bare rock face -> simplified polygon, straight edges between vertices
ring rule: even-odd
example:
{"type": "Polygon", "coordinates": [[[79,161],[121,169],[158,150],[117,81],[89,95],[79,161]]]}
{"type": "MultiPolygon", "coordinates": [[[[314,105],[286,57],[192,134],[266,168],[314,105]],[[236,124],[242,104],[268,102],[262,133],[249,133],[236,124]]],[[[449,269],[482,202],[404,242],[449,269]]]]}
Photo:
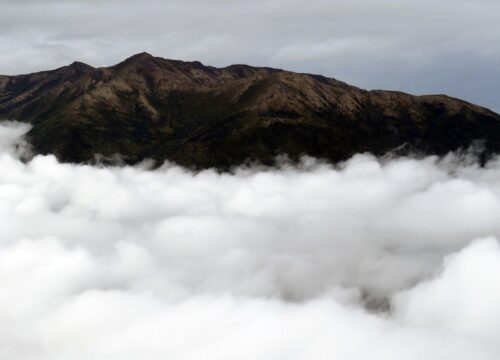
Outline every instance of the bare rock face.
{"type": "Polygon", "coordinates": [[[118,153],[130,164],[146,159],[169,160],[188,167],[225,169],[249,160],[271,165],[277,155],[288,155],[292,160],[307,155],[338,162],[362,151],[380,155],[396,149],[431,154],[441,154],[468,147],[478,139],[483,145],[483,158],[500,151],[500,115],[481,107],[442,95],[426,96],[412,96],[404,93],[385,91],[366,91],[329,78],[274,69],[235,65],[224,68],[209,67],[197,62],[166,60],[142,52],[112,67],[96,68],[78,62],[55,70],[17,76],[0,76],[0,119],[14,119],[32,123],[28,138],[38,153],[55,155],[63,162],[93,162],[97,154],[110,158],[118,153]]]}

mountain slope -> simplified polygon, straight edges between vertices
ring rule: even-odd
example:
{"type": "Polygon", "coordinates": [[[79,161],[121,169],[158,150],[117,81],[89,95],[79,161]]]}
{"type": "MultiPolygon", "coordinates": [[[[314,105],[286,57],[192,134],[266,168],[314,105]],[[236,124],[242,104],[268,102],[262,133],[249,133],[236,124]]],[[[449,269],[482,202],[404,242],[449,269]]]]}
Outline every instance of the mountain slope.
{"type": "Polygon", "coordinates": [[[360,152],[383,154],[396,148],[428,154],[440,154],[470,146],[475,139],[484,142],[484,155],[500,152],[500,116],[484,108],[442,95],[432,96],[413,96],[399,92],[381,91],[366,91],[329,78],[274,69],[235,65],[220,69],[193,62],[166,60],[142,52],[112,67],[96,68],[77,62],[56,70],[17,76],[0,76],[0,119],[14,119],[32,123],[28,138],[37,153],[54,153],[61,161],[78,162],[93,162],[97,153],[109,158],[120,153],[128,163],[134,163],[150,157],[158,161],[170,160],[186,166],[201,168],[211,167],[226,168],[250,160],[271,164],[276,155],[286,154],[293,159],[305,154],[337,162],[360,152]]]}

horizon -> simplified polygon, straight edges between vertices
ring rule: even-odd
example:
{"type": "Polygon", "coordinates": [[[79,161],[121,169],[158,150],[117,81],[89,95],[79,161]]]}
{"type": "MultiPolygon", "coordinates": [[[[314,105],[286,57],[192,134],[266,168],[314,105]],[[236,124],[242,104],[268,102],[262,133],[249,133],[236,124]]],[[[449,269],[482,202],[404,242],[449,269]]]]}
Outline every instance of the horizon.
{"type": "MultiPolygon", "coordinates": [[[[204,66],[221,69],[227,68],[233,66],[249,66],[255,68],[265,68],[282,71],[303,74],[317,76],[322,76],[344,82],[344,79],[332,77],[318,73],[314,73],[300,72],[277,67],[256,65],[252,64],[238,63],[230,64],[226,66],[220,67],[209,64],[207,64],[195,59],[191,60],[187,60],[175,58],[167,58],[155,55],[145,51],[141,51],[125,58],[120,61],[110,65],[98,66],[79,60],[75,60],[68,64],[55,68],[47,69],[43,69],[29,73],[17,74],[7,75],[9,74],[0,74],[0,76],[9,76],[13,77],[32,74],[40,72],[54,71],[64,67],[70,66],[74,64],[82,64],[96,69],[107,68],[111,68],[118,65],[123,62],[140,55],[148,55],[154,58],[170,61],[178,61],[186,63],[199,63],[204,66]]],[[[442,95],[451,97],[484,107],[496,113],[500,113],[500,111],[493,108],[489,108],[481,104],[474,103],[466,99],[457,97],[444,93],[427,93],[417,94],[404,91],[387,88],[375,88],[366,90],[373,91],[380,90],[387,91],[402,92],[417,96],[436,95],[442,95]]],[[[357,86],[353,84],[347,83],[352,86],[357,86]]]]}

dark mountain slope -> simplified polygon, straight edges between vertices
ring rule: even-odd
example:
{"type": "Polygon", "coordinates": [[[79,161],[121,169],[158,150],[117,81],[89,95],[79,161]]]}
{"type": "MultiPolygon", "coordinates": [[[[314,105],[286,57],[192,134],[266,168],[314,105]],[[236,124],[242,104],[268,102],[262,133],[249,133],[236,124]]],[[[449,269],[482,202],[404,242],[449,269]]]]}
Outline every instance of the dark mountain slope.
{"type": "Polygon", "coordinates": [[[28,138],[37,153],[57,155],[64,162],[93,162],[97,153],[106,157],[120,154],[131,164],[149,157],[159,161],[170,160],[186,166],[202,168],[209,167],[226,168],[251,159],[270,165],[276,155],[287,154],[293,159],[305,154],[337,162],[360,152],[383,154],[396,148],[428,154],[441,154],[470,146],[475,139],[484,142],[484,155],[500,152],[500,116],[486,109],[446,96],[413,96],[399,92],[379,91],[366,91],[329,78],[274,69],[235,65],[220,69],[193,62],[166,60],[145,53],[136,55],[113,67],[95,68],[78,62],[56,70],[17,76],[0,76],[0,119],[15,119],[33,124],[28,138]]]}

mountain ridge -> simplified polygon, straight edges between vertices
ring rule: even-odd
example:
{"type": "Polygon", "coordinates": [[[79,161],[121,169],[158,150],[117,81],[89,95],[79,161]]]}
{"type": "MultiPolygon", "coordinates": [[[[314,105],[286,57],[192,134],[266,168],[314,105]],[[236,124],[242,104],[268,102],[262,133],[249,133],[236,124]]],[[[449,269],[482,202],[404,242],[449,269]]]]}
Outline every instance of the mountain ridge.
{"type": "Polygon", "coordinates": [[[366,152],[381,155],[395,149],[441,155],[454,150],[466,148],[478,140],[483,143],[483,158],[500,151],[500,115],[482,107],[444,95],[415,96],[400,92],[377,90],[367,91],[332,78],[265,67],[254,67],[241,64],[218,68],[204,65],[198,61],[188,62],[160,58],[141,52],[113,66],[96,68],[78,61],[58,69],[17,76],[0,76],[0,119],[13,119],[31,123],[32,129],[26,136],[36,153],[56,155],[61,161],[81,163],[93,162],[98,154],[109,158],[119,153],[130,164],[151,158],[159,164],[167,160],[189,167],[198,168],[214,167],[224,169],[250,161],[271,165],[277,155],[288,155],[292,160],[307,155],[335,162],[342,161],[357,153],[366,152]]]}

